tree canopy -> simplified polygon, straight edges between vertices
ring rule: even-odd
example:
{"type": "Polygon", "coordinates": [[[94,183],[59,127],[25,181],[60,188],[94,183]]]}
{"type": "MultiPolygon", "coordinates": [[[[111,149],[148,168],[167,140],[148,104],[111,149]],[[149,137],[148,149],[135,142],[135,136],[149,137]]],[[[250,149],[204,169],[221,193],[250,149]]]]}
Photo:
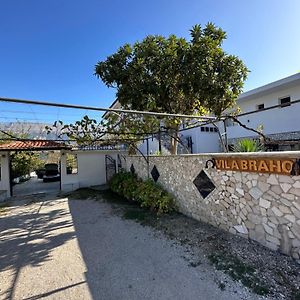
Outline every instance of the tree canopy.
{"type": "Polygon", "coordinates": [[[190,114],[197,113],[201,114],[205,112],[220,116],[223,111],[233,106],[243,87],[243,83],[247,76],[248,70],[242,61],[236,56],[228,54],[222,49],[222,44],[226,37],[226,33],[220,28],[209,22],[203,29],[200,25],[195,25],[190,32],[192,39],[188,40],[171,35],[167,38],[160,36],[149,35],[143,40],[132,45],[126,44],[118,49],[118,51],[97,64],[95,68],[95,75],[101,79],[108,87],[113,87],[117,89],[117,98],[123,107],[140,110],[146,110],[160,112],[190,114]]]}
{"type": "MultiPolygon", "coordinates": [[[[116,89],[116,96],[123,108],[137,110],[189,115],[194,114],[201,116],[211,114],[219,118],[225,110],[232,107],[242,90],[244,81],[248,75],[248,70],[242,61],[237,56],[226,53],[222,47],[223,42],[226,38],[226,33],[220,28],[209,22],[203,29],[200,25],[195,25],[190,31],[190,39],[181,38],[171,35],[167,38],[159,35],[149,35],[141,41],[132,45],[126,44],[119,48],[116,53],[109,56],[103,61],[98,62],[95,67],[95,75],[104,82],[106,86],[116,89]]],[[[178,118],[158,118],[147,116],[142,117],[137,115],[108,113],[105,121],[97,122],[86,117],[74,124],[66,125],[61,124],[63,133],[81,143],[90,143],[103,137],[103,131],[117,133],[118,138],[139,140],[148,133],[160,131],[162,122],[171,141],[171,152],[176,154],[179,127],[183,120],[178,118]]],[[[111,140],[117,135],[113,134],[111,140]]]]}

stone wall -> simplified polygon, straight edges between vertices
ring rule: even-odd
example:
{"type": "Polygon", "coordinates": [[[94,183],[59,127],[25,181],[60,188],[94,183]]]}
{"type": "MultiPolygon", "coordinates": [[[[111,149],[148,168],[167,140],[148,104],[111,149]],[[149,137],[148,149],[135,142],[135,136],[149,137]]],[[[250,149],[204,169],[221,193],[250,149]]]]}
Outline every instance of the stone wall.
{"type": "MultiPolygon", "coordinates": [[[[213,157],[209,155],[180,155],[176,156],[149,156],[149,167],[142,156],[130,156],[126,158],[127,171],[133,167],[138,176],[145,178],[152,177],[151,172],[155,165],[159,173],[158,183],[165,187],[175,197],[179,210],[183,213],[196,219],[206,222],[235,234],[252,239],[270,248],[291,256],[296,259],[300,259],[300,176],[290,176],[273,174],[218,170],[214,168],[205,168],[206,161],[213,157]],[[208,176],[215,187],[209,195],[203,198],[195,185],[194,181],[202,170],[201,176],[208,176]]],[[[272,153],[257,154],[224,154],[235,157],[256,157],[260,155],[270,158],[280,156],[286,158],[300,158],[300,152],[272,153]]],[[[215,158],[219,155],[225,156],[222,154],[212,154],[215,158]]]]}

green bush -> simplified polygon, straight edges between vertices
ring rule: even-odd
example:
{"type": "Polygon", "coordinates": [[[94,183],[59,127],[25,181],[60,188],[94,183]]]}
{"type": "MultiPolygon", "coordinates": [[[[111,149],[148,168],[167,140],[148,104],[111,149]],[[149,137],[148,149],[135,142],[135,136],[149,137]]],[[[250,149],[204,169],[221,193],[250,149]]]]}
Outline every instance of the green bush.
{"type": "Polygon", "coordinates": [[[143,181],[134,174],[127,172],[121,172],[114,175],[109,183],[111,190],[124,197],[129,200],[137,201],[141,207],[148,208],[155,211],[159,214],[163,213],[167,213],[175,209],[174,201],[171,195],[167,192],[159,185],[155,183],[150,179],[143,181]]]}
{"type": "Polygon", "coordinates": [[[261,152],[265,150],[263,145],[257,140],[247,139],[241,139],[243,140],[239,140],[234,146],[234,152],[261,152]]]}

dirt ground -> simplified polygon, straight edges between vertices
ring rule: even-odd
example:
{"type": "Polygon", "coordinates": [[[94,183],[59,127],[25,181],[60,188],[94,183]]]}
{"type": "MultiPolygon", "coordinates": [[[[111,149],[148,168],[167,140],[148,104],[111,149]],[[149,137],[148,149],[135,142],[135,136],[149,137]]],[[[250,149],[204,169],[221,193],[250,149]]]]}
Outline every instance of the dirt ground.
{"type": "Polygon", "coordinates": [[[81,190],[65,197],[45,197],[39,195],[22,199],[0,210],[0,299],[113,299],[250,299],[299,299],[300,266],[293,260],[264,248],[255,243],[236,237],[219,230],[176,213],[168,216],[158,216],[137,207],[135,203],[128,203],[108,191],[81,190]]]}
{"type": "MultiPolygon", "coordinates": [[[[187,247],[191,257],[189,262],[190,266],[195,267],[202,265],[211,264],[216,269],[227,275],[224,280],[218,279],[220,288],[226,290],[231,284],[228,278],[240,282],[250,290],[256,294],[263,295],[271,299],[287,299],[300,300],[300,263],[289,257],[264,247],[254,241],[248,240],[231,234],[202,222],[197,221],[178,213],[167,215],[158,216],[140,208],[134,203],[129,204],[109,191],[102,193],[107,202],[113,203],[113,207],[114,213],[127,219],[132,219],[145,226],[149,226],[162,233],[170,239],[179,244],[187,247]]],[[[90,198],[99,198],[99,195],[95,195],[90,191],[90,198]]],[[[81,196],[84,197],[84,189],[81,196]]]]}

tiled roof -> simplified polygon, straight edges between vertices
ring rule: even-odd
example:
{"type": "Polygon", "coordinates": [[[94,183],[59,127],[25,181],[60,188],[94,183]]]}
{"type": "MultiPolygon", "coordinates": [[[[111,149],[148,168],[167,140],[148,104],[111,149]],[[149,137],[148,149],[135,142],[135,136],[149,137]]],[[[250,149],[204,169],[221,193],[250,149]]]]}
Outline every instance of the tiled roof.
{"type": "Polygon", "coordinates": [[[14,141],[0,145],[0,151],[6,150],[10,151],[17,150],[54,150],[65,149],[69,149],[70,147],[62,143],[55,142],[55,141],[36,140],[32,140],[30,141],[14,141]]]}

